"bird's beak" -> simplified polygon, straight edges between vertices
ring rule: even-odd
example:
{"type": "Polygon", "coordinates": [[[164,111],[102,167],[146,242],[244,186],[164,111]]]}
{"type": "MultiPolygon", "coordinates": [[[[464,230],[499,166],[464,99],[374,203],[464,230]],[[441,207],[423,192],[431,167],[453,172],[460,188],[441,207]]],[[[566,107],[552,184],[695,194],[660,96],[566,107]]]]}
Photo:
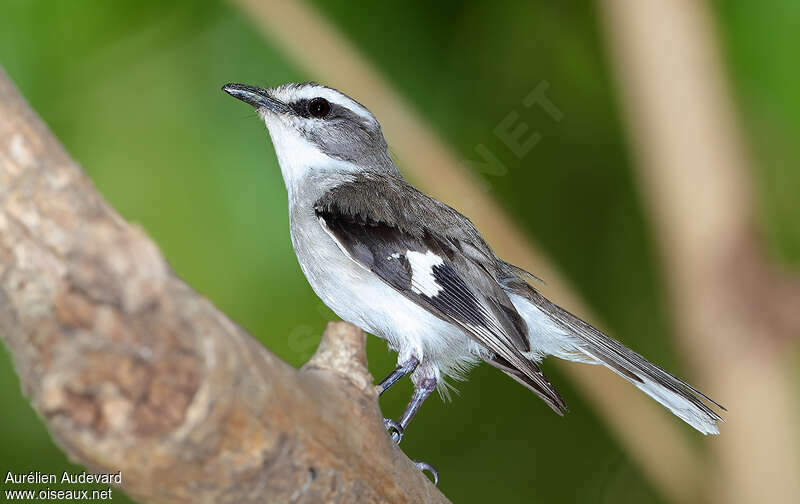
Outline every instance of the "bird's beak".
{"type": "Polygon", "coordinates": [[[223,86],[222,90],[237,99],[249,104],[257,109],[264,109],[276,113],[288,112],[289,108],[283,103],[272,97],[269,91],[258,87],[235,83],[228,83],[223,86]]]}

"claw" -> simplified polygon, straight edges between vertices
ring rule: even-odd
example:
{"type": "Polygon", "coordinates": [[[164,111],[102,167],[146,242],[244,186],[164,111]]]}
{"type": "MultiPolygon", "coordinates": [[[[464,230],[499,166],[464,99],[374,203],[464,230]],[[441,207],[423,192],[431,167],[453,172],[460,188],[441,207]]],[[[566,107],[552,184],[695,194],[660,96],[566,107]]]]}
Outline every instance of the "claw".
{"type": "Polygon", "coordinates": [[[385,427],[389,432],[392,439],[398,445],[402,439],[404,433],[404,429],[399,423],[394,420],[387,418],[383,419],[385,427]]]}
{"type": "Polygon", "coordinates": [[[419,461],[412,461],[418,469],[423,472],[428,471],[433,477],[434,486],[438,486],[438,479],[439,481],[438,471],[431,465],[425,462],[419,461]]]}

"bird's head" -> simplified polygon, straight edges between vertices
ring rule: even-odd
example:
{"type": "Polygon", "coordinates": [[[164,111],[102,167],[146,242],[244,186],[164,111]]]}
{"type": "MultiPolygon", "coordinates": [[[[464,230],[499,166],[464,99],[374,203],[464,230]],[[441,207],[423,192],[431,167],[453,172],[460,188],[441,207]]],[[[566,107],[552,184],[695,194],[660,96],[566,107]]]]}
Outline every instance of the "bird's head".
{"type": "Polygon", "coordinates": [[[310,172],[327,170],[336,171],[373,171],[397,173],[396,169],[388,153],[387,145],[378,122],[371,112],[355,100],[336,90],[319,84],[308,83],[290,83],[268,89],[236,83],[228,83],[221,89],[232,96],[253,106],[268,128],[287,185],[294,181],[299,181],[310,172]]]}

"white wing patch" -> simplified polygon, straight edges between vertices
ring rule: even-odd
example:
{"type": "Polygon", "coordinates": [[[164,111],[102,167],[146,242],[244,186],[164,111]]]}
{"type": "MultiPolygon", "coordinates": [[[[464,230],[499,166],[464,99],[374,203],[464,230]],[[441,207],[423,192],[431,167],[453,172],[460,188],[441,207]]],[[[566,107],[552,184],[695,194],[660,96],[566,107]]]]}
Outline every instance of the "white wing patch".
{"type": "Polygon", "coordinates": [[[437,283],[433,271],[433,267],[443,264],[444,260],[440,257],[431,251],[424,253],[408,250],[405,255],[412,270],[411,289],[413,293],[425,295],[431,299],[444,289],[437,283]]]}
{"type": "MultiPolygon", "coordinates": [[[[410,285],[412,292],[432,298],[441,292],[445,288],[437,282],[432,268],[444,264],[444,259],[431,251],[423,253],[415,251],[407,250],[405,254],[397,253],[392,253],[386,260],[396,260],[405,255],[411,268],[412,277],[410,285]]],[[[318,216],[318,222],[325,231],[333,240],[344,254],[361,267],[368,270],[364,265],[354,259],[334,234],[329,229],[325,220],[322,216],[318,216]]],[[[485,311],[485,306],[480,308],[485,311]]]]}

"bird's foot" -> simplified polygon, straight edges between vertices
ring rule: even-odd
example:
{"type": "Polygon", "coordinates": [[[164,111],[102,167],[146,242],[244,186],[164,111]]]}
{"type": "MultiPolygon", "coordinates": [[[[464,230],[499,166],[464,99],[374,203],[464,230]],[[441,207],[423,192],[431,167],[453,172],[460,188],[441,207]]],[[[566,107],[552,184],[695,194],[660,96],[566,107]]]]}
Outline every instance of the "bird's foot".
{"type": "Polygon", "coordinates": [[[404,429],[399,423],[394,420],[388,418],[384,418],[383,420],[385,427],[389,433],[393,441],[398,445],[402,439],[404,433],[404,429]]]}
{"type": "Polygon", "coordinates": [[[419,461],[412,461],[419,470],[423,472],[428,471],[433,477],[434,485],[438,486],[438,481],[439,479],[438,472],[435,467],[425,462],[419,461]]]}
{"type": "MultiPolygon", "coordinates": [[[[399,444],[403,437],[404,429],[397,421],[387,418],[383,419],[384,424],[392,439],[397,444],[399,444]]],[[[438,485],[439,476],[438,475],[438,471],[431,465],[425,462],[419,461],[412,461],[419,470],[423,472],[428,471],[433,477],[434,485],[438,485]]]]}

